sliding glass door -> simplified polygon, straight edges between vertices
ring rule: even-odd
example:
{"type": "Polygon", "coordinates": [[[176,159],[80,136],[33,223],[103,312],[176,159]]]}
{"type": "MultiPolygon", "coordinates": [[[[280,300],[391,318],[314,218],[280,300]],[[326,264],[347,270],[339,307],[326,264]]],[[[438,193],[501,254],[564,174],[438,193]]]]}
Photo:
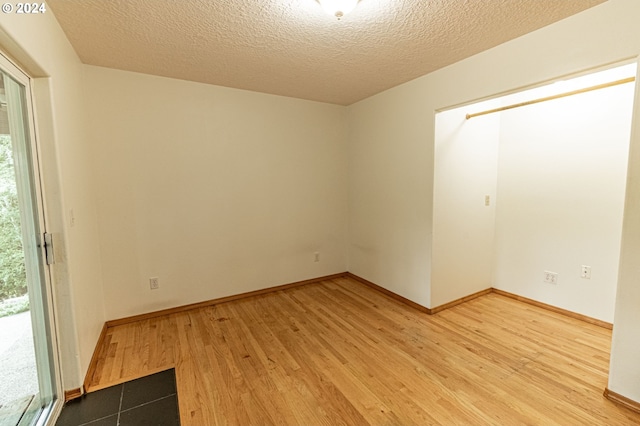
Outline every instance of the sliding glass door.
{"type": "Polygon", "coordinates": [[[37,153],[34,137],[29,79],[3,57],[0,57],[0,426],[44,424],[50,414],[56,400],[55,337],[51,309],[51,298],[48,262],[52,262],[51,238],[46,234],[37,153]]]}

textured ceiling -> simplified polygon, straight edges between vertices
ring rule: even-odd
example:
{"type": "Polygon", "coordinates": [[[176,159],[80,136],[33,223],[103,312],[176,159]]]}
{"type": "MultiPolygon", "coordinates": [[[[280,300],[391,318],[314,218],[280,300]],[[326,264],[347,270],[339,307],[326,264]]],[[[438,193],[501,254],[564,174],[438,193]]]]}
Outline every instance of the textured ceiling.
{"type": "Polygon", "coordinates": [[[325,14],[316,0],[48,0],[49,4],[82,61],[88,64],[325,102],[347,105],[470,56],[601,3],[606,0],[361,0],[356,10],[339,21],[325,14]]]}

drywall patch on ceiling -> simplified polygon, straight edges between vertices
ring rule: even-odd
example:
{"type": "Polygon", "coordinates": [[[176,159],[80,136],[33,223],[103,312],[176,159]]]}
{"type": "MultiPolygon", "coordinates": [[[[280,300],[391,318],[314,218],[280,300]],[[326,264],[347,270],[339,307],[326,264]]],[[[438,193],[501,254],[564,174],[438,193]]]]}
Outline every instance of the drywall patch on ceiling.
{"type": "Polygon", "coordinates": [[[325,14],[316,0],[48,0],[49,4],[81,60],[87,64],[342,105],[350,104],[493,47],[604,2],[606,0],[421,0],[361,0],[356,10],[339,21],[325,14]]]}

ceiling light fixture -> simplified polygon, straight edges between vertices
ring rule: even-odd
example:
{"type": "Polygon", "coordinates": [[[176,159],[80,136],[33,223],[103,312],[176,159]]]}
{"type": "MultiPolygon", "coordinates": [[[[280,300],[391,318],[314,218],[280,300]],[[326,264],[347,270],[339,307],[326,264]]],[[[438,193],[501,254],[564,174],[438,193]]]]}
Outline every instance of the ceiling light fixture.
{"type": "Polygon", "coordinates": [[[330,15],[334,16],[338,19],[340,19],[347,14],[354,10],[357,5],[359,0],[318,0],[323,9],[330,15]]]}

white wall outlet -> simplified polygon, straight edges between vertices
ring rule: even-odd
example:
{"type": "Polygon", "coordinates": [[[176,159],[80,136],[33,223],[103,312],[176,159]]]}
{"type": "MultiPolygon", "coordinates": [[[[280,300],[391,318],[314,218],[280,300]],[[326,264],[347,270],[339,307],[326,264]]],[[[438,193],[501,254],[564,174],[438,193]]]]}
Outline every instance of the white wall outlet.
{"type": "Polygon", "coordinates": [[[558,274],[554,272],[548,271],[544,271],[543,280],[546,284],[547,283],[556,285],[558,282],[558,274]]]}
{"type": "Polygon", "coordinates": [[[591,279],[591,267],[586,265],[582,265],[581,270],[581,278],[586,279],[591,279]]]}
{"type": "Polygon", "coordinates": [[[490,206],[491,204],[491,199],[490,195],[485,195],[485,206],[490,206]]]}
{"type": "Polygon", "coordinates": [[[319,252],[315,252],[314,255],[314,262],[319,262],[320,260],[320,254],[319,252]]]}
{"type": "Polygon", "coordinates": [[[159,279],[156,277],[151,277],[149,280],[150,289],[152,290],[159,289],[159,279]]]}

